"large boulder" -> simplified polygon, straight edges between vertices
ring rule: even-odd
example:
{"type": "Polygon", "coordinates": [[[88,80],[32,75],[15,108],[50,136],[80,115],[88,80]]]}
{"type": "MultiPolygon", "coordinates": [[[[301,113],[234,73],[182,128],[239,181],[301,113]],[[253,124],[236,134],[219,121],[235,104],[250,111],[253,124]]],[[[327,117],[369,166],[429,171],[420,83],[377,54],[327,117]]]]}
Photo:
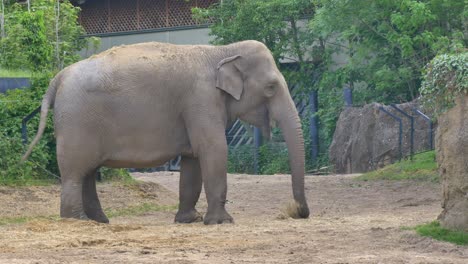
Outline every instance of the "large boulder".
{"type": "Polygon", "coordinates": [[[439,216],[442,226],[447,228],[460,230],[468,232],[468,94],[459,98],[456,103],[456,106],[439,117],[439,125],[436,134],[436,155],[442,182],[443,196],[442,206],[444,211],[439,216]]]}
{"type": "MultiPolygon", "coordinates": [[[[348,107],[344,109],[340,115],[329,152],[330,161],[334,166],[336,173],[359,173],[374,170],[383,166],[394,162],[400,158],[399,145],[399,123],[385,112],[381,110],[381,107],[396,116],[401,118],[402,122],[402,157],[410,155],[410,120],[390,106],[385,106],[377,103],[373,103],[360,107],[348,107]]],[[[414,110],[420,108],[416,102],[397,104],[396,106],[408,114],[414,116],[414,152],[430,149],[430,139],[431,135],[428,122],[421,116],[416,114],[414,110]]]]}

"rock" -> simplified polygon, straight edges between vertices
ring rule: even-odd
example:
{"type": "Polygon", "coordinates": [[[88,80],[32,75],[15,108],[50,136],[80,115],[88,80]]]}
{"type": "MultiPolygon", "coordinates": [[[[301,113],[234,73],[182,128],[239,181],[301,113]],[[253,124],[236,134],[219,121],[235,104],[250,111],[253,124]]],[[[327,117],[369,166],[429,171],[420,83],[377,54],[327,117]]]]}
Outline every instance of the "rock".
{"type": "Polygon", "coordinates": [[[468,232],[468,94],[459,98],[456,103],[456,106],[440,116],[438,120],[439,124],[436,134],[436,155],[442,182],[443,199],[442,204],[443,210],[439,217],[442,226],[450,229],[454,229],[468,232]]]}
{"type": "MultiPolygon", "coordinates": [[[[377,103],[373,103],[360,107],[348,107],[344,109],[339,118],[329,153],[330,162],[334,165],[336,173],[359,173],[374,170],[388,164],[395,162],[400,156],[398,144],[399,140],[399,123],[380,109],[381,107],[402,119],[402,155],[407,157],[410,153],[410,123],[409,119],[391,107],[382,105],[377,103]]],[[[430,148],[430,132],[428,122],[419,115],[415,114],[413,109],[418,109],[419,105],[415,102],[411,102],[397,105],[396,106],[408,114],[414,116],[414,151],[416,152],[425,150],[430,148]]]]}

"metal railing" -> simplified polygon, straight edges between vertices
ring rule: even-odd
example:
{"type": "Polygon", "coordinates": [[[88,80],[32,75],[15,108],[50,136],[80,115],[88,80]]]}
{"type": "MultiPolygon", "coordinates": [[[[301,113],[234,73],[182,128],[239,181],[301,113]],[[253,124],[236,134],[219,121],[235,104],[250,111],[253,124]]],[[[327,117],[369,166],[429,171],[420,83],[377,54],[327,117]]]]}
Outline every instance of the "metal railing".
{"type": "Polygon", "coordinates": [[[394,119],[399,123],[399,129],[398,142],[398,146],[399,160],[403,159],[402,158],[402,122],[401,118],[400,118],[388,111],[382,106],[381,106],[378,108],[388,115],[394,119]]]}

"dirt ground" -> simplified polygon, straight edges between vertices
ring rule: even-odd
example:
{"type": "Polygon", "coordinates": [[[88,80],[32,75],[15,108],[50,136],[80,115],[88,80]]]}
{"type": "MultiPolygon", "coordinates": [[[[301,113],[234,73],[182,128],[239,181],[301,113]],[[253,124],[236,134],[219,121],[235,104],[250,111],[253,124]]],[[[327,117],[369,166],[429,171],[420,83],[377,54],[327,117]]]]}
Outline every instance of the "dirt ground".
{"type": "MultiPolygon", "coordinates": [[[[312,215],[310,219],[302,220],[288,219],[282,216],[282,211],[291,199],[290,177],[284,175],[264,176],[242,175],[228,175],[228,210],[235,219],[235,224],[205,226],[201,223],[187,224],[173,224],[175,209],[149,212],[136,216],[125,215],[111,218],[111,224],[37,217],[57,215],[59,207],[59,186],[10,188],[0,187],[0,218],[11,217],[32,217],[29,221],[22,223],[12,223],[0,226],[0,263],[262,263],[468,263],[468,247],[458,246],[418,236],[414,231],[406,228],[434,220],[440,212],[440,186],[432,183],[410,182],[360,182],[353,180],[353,176],[306,176],[306,188],[312,215]]],[[[148,174],[134,174],[143,184],[129,187],[113,183],[99,184],[98,191],[104,208],[122,209],[143,204],[177,205],[178,172],[160,172],[148,174]]],[[[198,207],[200,212],[206,212],[206,202],[203,195],[198,207]]]]}

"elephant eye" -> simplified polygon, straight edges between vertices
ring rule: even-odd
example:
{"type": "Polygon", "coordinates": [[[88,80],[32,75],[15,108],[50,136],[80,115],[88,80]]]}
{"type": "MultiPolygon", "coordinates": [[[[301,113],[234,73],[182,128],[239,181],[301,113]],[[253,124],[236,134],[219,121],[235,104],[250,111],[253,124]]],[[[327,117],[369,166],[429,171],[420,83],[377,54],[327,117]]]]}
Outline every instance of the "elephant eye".
{"type": "Polygon", "coordinates": [[[265,89],[265,95],[268,97],[270,97],[274,95],[275,94],[275,90],[276,86],[272,84],[270,85],[268,85],[265,89]]]}

